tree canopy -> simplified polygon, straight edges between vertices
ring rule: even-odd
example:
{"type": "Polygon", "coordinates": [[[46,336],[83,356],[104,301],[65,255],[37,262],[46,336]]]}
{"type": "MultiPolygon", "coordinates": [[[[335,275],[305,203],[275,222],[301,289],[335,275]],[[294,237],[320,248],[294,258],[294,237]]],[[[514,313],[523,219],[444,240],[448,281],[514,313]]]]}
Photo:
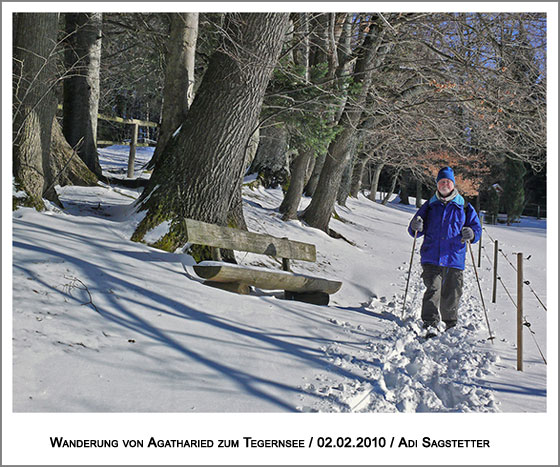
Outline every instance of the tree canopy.
{"type": "MultiPolygon", "coordinates": [[[[461,169],[465,194],[485,200],[490,185],[506,180],[501,174],[508,170],[541,178],[546,164],[547,21],[546,13],[327,13],[243,14],[116,13],[49,16],[51,23],[58,22],[51,40],[35,45],[22,35],[14,35],[14,139],[17,148],[30,146],[19,140],[29,119],[21,117],[27,98],[46,93],[51,99],[39,98],[44,139],[50,138],[50,122],[64,83],[64,135],[89,167],[100,177],[91,130],[101,139],[124,140],[123,125],[77,121],[78,110],[94,119],[95,112],[122,118],[135,118],[162,123],[160,132],[144,129],[144,140],[159,141],[153,176],[142,198],[142,208],[164,184],[175,188],[144,227],[187,213],[220,223],[231,222],[243,225],[240,197],[240,182],[254,155],[251,141],[267,137],[266,128],[278,127],[281,138],[278,167],[289,170],[279,178],[288,196],[281,209],[289,219],[298,215],[308,224],[326,231],[336,204],[367,186],[364,175],[366,168],[377,176],[390,173],[403,188],[411,179],[428,186],[433,183],[434,165],[446,161],[461,169]],[[34,71],[24,54],[35,46],[31,53],[49,65],[34,71]],[[313,197],[305,213],[296,213],[302,193],[313,197]],[[258,39],[252,32],[272,28],[273,36],[258,39]],[[197,188],[206,184],[219,195],[208,197],[197,188]],[[82,75],[87,88],[72,85],[82,75]],[[211,197],[218,212],[205,208],[211,197]],[[178,174],[192,163],[189,176],[178,174]],[[209,174],[219,172],[221,176],[210,182],[209,174]],[[100,88],[86,98],[93,85],[100,88]]],[[[21,170],[21,154],[15,151],[14,167],[22,173],[17,182],[37,198],[42,184],[21,170]]],[[[35,166],[48,167],[48,155],[35,156],[35,166]]],[[[39,22],[44,14],[21,18],[39,22]]],[[[369,180],[374,190],[378,181],[369,180]]]]}

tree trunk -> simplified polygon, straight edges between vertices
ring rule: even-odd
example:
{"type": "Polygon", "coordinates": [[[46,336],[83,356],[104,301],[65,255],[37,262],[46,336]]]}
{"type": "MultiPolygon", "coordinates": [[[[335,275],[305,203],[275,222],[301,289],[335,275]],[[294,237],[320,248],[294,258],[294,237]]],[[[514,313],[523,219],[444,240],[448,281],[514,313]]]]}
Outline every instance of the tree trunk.
{"type": "Polygon", "coordinates": [[[68,76],[64,79],[63,92],[63,133],[71,147],[75,147],[83,137],[83,141],[77,146],[78,154],[92,172],[98,176],[102,174],[97,151],[97,119],[99,103],[100,85],[100,76],[102,13],[65,13],[66,28],[65,65],[68,76]]]}
{"type": "MultiPolygon", "coordinates": [[[[243,230],[248,230],[243,211],[242,188],[243,176],[239,180],[239,189],[235,190],[227,221],[228,226],[243,230]]],[[[245,168],[243,171],[244,175],[254,159],[258,147],[260,130],[258,128],[250,137],[248,145],[246,149],[245,158],[245,168]]],[[[231,256],[234,260],[234,256],[222,249],[222,257],[231,256]]]]}
{"type": "Polygon", "coordinates": [[[355,162],[357,158],[356,155],[356,150],[359,145],[362,138],[359,134],[354,136],[354,139],[350,146],[349,150],[348,161],[342,175],[338,193],[337,194],[337,203],[341,206],[346,206],[346,201],[350,193],[353,168],[355,162]]]}
{"type": "Polygon", "coordinates": [[[314,195],[319,179],[325,160],[326,156],[326,152],[322,152],[318,155],[317,155],[313,162],[313,169],[311,175],[308,180],[304,189],[304,195],[311,197],[314,195]]]}
{"type": "Polygon", "coordinates": [[[350,141],[353,136],[353,129],[347,127],[336,137],[335,141],[331,144],[322,169],[314,195],[310,204],[304,212],[301,219],[311,226],[322,230],[328,233],[328,225],[332,214],[342,175],[348,160],[350,141]]]}
{"type": "Polygon", "coordinates": [[[503,198],[505,201],[505,207],[507,215],[507,225],[510,225],[521,217],[523,210],[525,197],[524,178],[526,170],[523,162],[510,158],[506,158],[505,165],[504,194],[503,198]]]}
{"type": "Polygon", "coordinates": [[[362,152],[358,154],[358,155],[355,161],[352,172],[351,180],[350,193],[350,197],[357,198],[361,187],[364,174],[365,165],[369,158],[368,154],[362,152]]]}
{"type": "Polygon", "coordinates": [[[309,24],[309,13],[292,13],[296,26],[294,29],[294,48],[292,52],[292,58],[294,63],[302,67],[305,71],[305,81],[309,82],[310,78],[309,74],[310,64],[309,60],[310,56],[309,24]]]}
{"type": "Polygon", "coordinates": [[[337,92],[340,96],[340,104],[335,112],[334,121],[338,122],[340,119],[344,110],[348,97],[347,76],[351,75],[354,64],[352,53],[352,41],[353,37],[352,30],[352,15],[348,14],[342,26],[341,35],[337,53],[337,59],[338,67],[335,74],[338,79],[336,83],[337,92]]]}
{"type": "Polygon", "coordinates": [[[189,108],[194,98],[194,84],[195,54],[198,35],[198,13],[170,13],[171,19],[170,34],[167,43],[167,50],[161,121],[156,149],[148,167],[153,168],[172,135],[179,127],[185,119],[189,108]]]}
{"type": "MultiPolygon", "coordinates": [[[[309,14],[305,13],[299,16],[299,25],[294,32],[294,39],[304,42],[305,46],[300,46],[299,60],[294,53],[294,63],[301,66],[305,66],[306,74],[306,81],[310,81],[310,69],[323,65],[322,60],[328,60],[330,69],[329,75],[334,73],[337,62],[335,38],[333,33],[335,18],[335,14],[322,15],[318,18],[314,18],[315,26],[311,32],[316,46],[323,51],[321,44],[328,43],[329,47],[327,56],[317,50],[311,55],[309,44],[309,28],[308,24],[309,14]],[[328,37],[327,42],[323,40],[328,37]],[[326,31],[330,32],[325,36],[326,31]],[[321,39],[317,33],[321,34],[321,39]],[[307,56],[303,57],[304,52],[307,56]]],[[[310,196],[315,190],[324,160],[325,154],[315,160],[315,156],[318,151],[308,147],[299,147],[298,156],[294,162],[291,173],[290,184],[279,210],[284,213],[283,220],[295,219],[304,191],[310,196]]]]}
{"type": "Polygon", "coordinates": [[[186,241],[182,219],[186,217],[220,225],[226,225],[228,213],[239,191],[248,142],[257,125],[265,90],[279,55],[289,14],[285,13],[232,13],[225,16],[224,33],[221,43],[210,59],[209,65],[190,109],[178,135],[172,139],[158,161],[148,185],[139,200],[138,211],[147,210],[146,216],[138,226],[132,238],[137,241],[142,240],[146,232],[165,221],[171,221],[168,233],[155,245],[172,251],[186,241]]]}
{"type": "Polygon", "coordinates": [[[369,199],[375,202],[377,194],[379,182],[380,175],[382,171],[385,164],[383,163],[379,163],[375,165],[374,173],[373,174],[371,183],[369,199]]]}
{"type": "Polygon", "coordinates": [[[399,195],[400,199],[399,203],[401,204],[408,205],[410,204],[409,200],[410,194],[409,185],[410,187],[410,178],[408,174],[407,174],[400,177],[400,186],[399,195]]]}
{"type": "Polygon", "coordinates": [[[288,180],[289,172],[288,151],[289,147],[289,133],[284,123],[280,122],[264,125],[260,130],[260,135],[255,156],[249,169],[249,173],[257,173],[265,188],[274,188],[285,183],[288,180]]]}
{"type": "Polygon", "coordinates": [[[43,206],[42,197],[58,202],[55,190],[44,191],[52,184],[53,176],[49,162],[52,126],[56,110],[56,98],[54,92],[56,81],[56,65],[55,54],[58,19],[58,13],[14,13],[13,72],[13,173],[17,187],[28,194],[28,204],[42,210],[43,206]]]}
{"type": "Polygon", "coordinates": [[[361,120],[362,110],[372,79],[374,60],[375,55],[379,46],[382,32],[372,24],[372,29],[366,38],[360,52],[354,73],[354,82],[359,86],[354,98],[347,101],[339,123],[342,129],[329,146],[327,156],[314,194],[311,203],[302,215],[302,220],[312,227],[328,232],[328,227],[342,175],[349,158],[349,150],[354,139],[356,130],[361,120]],[[376,31],[378,35],[374,38],[376,31]]]}
{"type": "Polygon", "coordinates": [[[306,150],[301,150],[294,162],[289,187],[279,208],[279,210],[283,215],[283,220],[293,219],[297,218],[297,211],[301,200],[305,182],[306,174],[310,161],[314,156],[314,151],[310,149],[306,150]]]}
{"type": "Polygon", "coordinates": [[[391,186],[389,190],[385,196],[382,202],[382,205],[387,205],[390,200],[391,195],[393,194],[397,183],[398,178],[400,174],[400,170],[397,170],[393,176],[391,186]]]}
{"type": "Polygon", "coordinates": [[[92,172],[89,169],[82,160],[76,153],[66,140],[63,134],[62,129],[57,119],[53,119],[52,135],[51,142],[51,155],[49,162],[51,166],[51,170],[54,175],[54,184],[62,186],[70,185],[87,186],[95,186],[98,180],[97,176],[92,172]]]}
{"type": "Polygon", "coordinates": [[[337,195],[337,203],[341,206],[346,206],[346,201],[348,197],[350,192],[350,188],[352,172],[352,168],[354,164],[354,158],[351,154],[346,165],[343,171],[339,188],[337,195]]]}
{"type": "Polygon", "coordinates": [[[229,227],[236,228],[242,230],[248,230],[243,211],[243,203],[242,196],[241,179],[240,181],[238,189],[234,190],[233,197],[229,211],[227,217],[227,224],[229,227]]]}
{"type": "Polygon", "coordinates": [[[310,19],[310,43],[311,41],[310,50],[310,63],[318,64],[323,63],[328,63],[327,50],[329,49],[328,42],[328,33],[329,13],[319,13],[317,14],[313,14],[310,19]]]}

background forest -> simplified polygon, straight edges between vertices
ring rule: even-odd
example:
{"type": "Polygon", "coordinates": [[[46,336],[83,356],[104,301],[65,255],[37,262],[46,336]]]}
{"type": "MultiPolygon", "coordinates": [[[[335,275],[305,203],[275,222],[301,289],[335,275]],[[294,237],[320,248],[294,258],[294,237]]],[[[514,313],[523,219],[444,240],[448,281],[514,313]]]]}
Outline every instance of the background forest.
{"type": "Polygon", "coordinates": [[[445,164],[456,168],[459,190],[496,222],[498,213],[505,213],[509,224],[523,215],[546,216],[546,13],[317,13],[16,13],[13,17],[13,172],[16,189],[26,191],[28,198],[13,201],[42,208],[42,197],[57,202],[56,185],[96,183],[102,176],[96,149],[104,144],[135,141],[156,146],[154,156],[145,169],[150,175],[137,207],[146,213],[132,238],[141,241],[146,232],[165,221],[172,226],[156,246],[172,251],[182,243],[182,217],[246,228],[241,207],[241,179],[250,172],[258,175],[256,182],[268,187],[282,186],[285,196],[280,208],[285,220],[298,217],[309,225],[330,233],[329,222],[339,206],[362,190],[374,200],[378,192],[400,194],[401,203],[408,203],[409,194],[419,200],[431,193],[436,169],[445,164]],[[313,198],[304,212],[297,212],[303,195],[313,198]],[[124,125],[123,120],[137,119],[140,125],[124,125]]]}

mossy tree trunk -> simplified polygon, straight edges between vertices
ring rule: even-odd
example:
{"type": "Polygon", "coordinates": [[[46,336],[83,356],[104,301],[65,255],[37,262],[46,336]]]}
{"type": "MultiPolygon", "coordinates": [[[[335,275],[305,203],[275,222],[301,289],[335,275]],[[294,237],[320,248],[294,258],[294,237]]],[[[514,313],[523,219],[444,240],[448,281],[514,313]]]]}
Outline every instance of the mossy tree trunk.
{"type": "Polygon", "coordinates": [[[173,250],[185,242],[182,219],[186,217],[219,225],[226,225],[228,214],[239,190],[249,139],[257,125],[265,91],[280,52],[289,13],[233,13],[225,15],[224,32],[221,43],[210,59],[209,65],[185,120],[177,136],[172,138],[156,164],[152,176],[137,205],[138,211],[147,211],[145,217],[137,227],[132,239],[138,241],[143,240],[146,232],[165,221],[170,221],[170,228],[167,234],[155,243],[157,247],[173,250]]]}
{"type": "Polygon", "coordinates": [[[49,162],[51,166],[51,170],[54,175],[54,184],[62,186],[68,185],[89,186],[93,186],[97,184],[97,177],[87,166],[68,143],[63,134],[62,129],[57,119],[53,119],[53,123],[51,143],[51,155],[49,162]]]}
{"type": "Polygon", "coordinates": [[[348,162],[349,150],[354,131],[352,126],[348,126],[337,136],[335,140],[330,146],[311,203],[302,215],[302,220],[311,226],[327,232],[331,216],[332,215],[341,180],[342,174],[348,162]]]}
{"type": "MultiPolygon", "coordinates": [[[[239,189],[234,190],[234,194],[227,217],[227,224],[231,227],[243,230],[248,230],[243,211],[242,186],[243,178],[242,176],[239,180],[239,189]]],[[[255,157],[259,142],[259,128],[251,135],[248,146],[246,149],[243,174],[245,174],[255,157]]],[[[222,256],[225,257],[229,255],[225,250],[222,250],[222,256]]],[[[229,256],[233,257],[233,253],[229,256]]]]}
{"type": "Polygon", "coordinates": [[[54,88],[57,81],[56,70],[56,40],[59,17],[57,13],[15,13],[14,16],[13,75],[13,173],[17,186],[29,195],[26,204],[43,210],[42,197],[58,202],[55,190],[46,190],[52,183],[54,176],[49,163],[52,125],[56,110],[56,102],[54,88]]]}

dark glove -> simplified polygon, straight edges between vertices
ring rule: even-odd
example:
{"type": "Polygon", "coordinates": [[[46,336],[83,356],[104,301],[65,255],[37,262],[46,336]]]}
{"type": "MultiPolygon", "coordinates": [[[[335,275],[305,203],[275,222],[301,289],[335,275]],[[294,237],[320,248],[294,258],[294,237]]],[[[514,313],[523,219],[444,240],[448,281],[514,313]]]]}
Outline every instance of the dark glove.
{"type": "Polygon", "coordinates": [[[423,230],[423,219],[419,216],[415,216],[412,220],[410,224],[410,227],[412,231],[418,232],[422,232],[423,230]]]}
{"type": "Polygon", "coordinates": [[[461,232],[462,236],[461,241],[463,243],[472,241],[474,238],[474,231],[469,227],[463,227],[462,231],[461,232]]]}

